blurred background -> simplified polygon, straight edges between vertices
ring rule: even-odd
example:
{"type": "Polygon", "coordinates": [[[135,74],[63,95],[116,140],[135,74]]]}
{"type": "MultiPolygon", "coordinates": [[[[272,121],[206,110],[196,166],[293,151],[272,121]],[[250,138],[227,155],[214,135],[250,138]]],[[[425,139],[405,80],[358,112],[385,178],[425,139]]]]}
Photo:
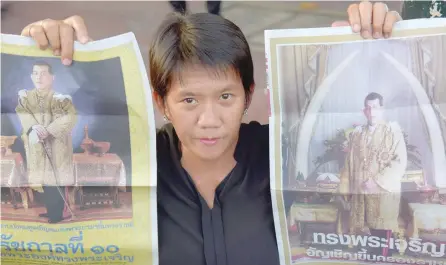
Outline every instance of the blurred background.
{"type": "MultiPolygon", "coordinates": [[[[132,31],[136,36],[147,68],[148,44],[157,27],[161,22],[166,14],[173,10],[168,1],[16,1],[2,1],[1,33],[14,34],[20,34],[22,28],[31,22],[47,18],[62,19],[72,15],[80,15],[85,19],[91,37],[96,40],[132,31]]],[[[265,93],[266,83],[266,73],[263,30],[268,29],[329,27],[334,20],[345,20],[347,16],[346,9],[354,1],[313,1],[309,2],[299,1],[222,1],[221,15],[237,24],[243,31],[251,46],[255,68],[256,91],[245,121],[256,120],[262,123],[268,123],[268,100],[265,93]]],[[[188,12],[206,12],[206,2],[200,1],[187,1],[188,12]]],[[[385,1],[391,10],[401,11],[402,1],[385,1]]],[[[162,118],[156,111],[156,120],[157,126],[161,126],[163,122],[162,118]]]]}

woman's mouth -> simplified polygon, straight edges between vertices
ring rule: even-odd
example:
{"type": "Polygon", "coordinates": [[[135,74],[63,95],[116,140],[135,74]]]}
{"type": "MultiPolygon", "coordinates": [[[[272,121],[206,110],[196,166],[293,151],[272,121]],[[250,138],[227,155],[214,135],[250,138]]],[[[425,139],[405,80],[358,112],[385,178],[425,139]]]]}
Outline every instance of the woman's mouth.
{"type": "Polygon", "coordinates": [[[206,145],[210,145],[208,146],[215,145],[217,143],[218,139],[219,138],[200,138],[200,142],[206,145]]]}

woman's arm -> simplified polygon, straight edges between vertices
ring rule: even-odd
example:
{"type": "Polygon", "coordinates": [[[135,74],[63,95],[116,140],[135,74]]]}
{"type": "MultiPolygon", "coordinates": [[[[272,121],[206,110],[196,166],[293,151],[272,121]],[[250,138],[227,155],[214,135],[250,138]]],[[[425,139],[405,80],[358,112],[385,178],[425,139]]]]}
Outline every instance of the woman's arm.
{"type": "MultiPolygon", "coordinates": [[[[46,19],[31,23],[24,28],[21,34],[24,36],[32,37],[36,42],[39,47],[43,50],[50,48],[56,56],[60,56],[64,65],[70,65],[73,57],[73,46],[75,39],[84,44],[92,40],[89,38],[87,27],[82,17],[75,15],[63,20],[46,19]]],[[[363,37],[367,37],[375,36],[380,38],[390,36],[394,23],[401,20],[401,16],[395,11],[389,11],[386,4],[379,2],[373,3],[367,1],[363,1],[350,5],[347,10],[348,21],[338,21],[333,23],[333,26],[346,26],[351,25],[354,32],[361,32],[363,37]]]]}

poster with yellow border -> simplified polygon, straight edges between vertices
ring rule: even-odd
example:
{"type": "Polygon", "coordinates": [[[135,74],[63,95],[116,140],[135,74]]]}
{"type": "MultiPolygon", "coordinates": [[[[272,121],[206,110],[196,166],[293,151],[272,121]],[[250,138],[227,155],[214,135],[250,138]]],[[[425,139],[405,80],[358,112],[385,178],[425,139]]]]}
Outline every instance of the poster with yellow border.
{"type": "Polygon", "coordinates": [[[411,264],[444,264],[446,252],[446,74],[446,18],[404,20],[397,23],[390,39],[364,39],[349,27],[276,30],[265,30],[268,87],[271,108],[270,133],[271,188],[277,240],[282,265],[316,263],[320,265],[352,263],[411,264]]]}
{"type": "Polygon", "coordinates": [[[156,132],[150,87],[143,60],[133,32],[120,35],[86,44],[75,42],[73,62],[70,66],[63,65],[60,58],[53,55],[50,49],[40,50],[30,38],[2,33],[1,40],[1,263],[6,265],[55,264],[132,264],[139,265],[158,264],[156,185],[156,132]]]}

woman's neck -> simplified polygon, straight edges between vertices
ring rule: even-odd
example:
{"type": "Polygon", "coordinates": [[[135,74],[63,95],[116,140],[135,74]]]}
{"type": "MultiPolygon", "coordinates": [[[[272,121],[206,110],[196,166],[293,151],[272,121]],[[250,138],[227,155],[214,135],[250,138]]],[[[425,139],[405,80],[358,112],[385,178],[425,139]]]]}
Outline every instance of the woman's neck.
{"type": "Polygon", "coordinates": [[[233,154],[235,152],[229,152],[218,159],[214,160],[209,160],[201,159],[187,150],[183,149],[181,161],[182,166],[190,175],[198,191],[205,200],[210,208],[212,208],[217,187],[233,169],[236,164],[233,154]]]}
{"type": "Polygon", "coordinates": [[[183,167],[189,174],[195,178],[200,178],[212,179],[221,182],[230,171],[235,167],[236,161],[232,153],[221,157],[215,160],[210,160],[200,159],[187,151],[182,153],[181,163],[183,167]]]}

